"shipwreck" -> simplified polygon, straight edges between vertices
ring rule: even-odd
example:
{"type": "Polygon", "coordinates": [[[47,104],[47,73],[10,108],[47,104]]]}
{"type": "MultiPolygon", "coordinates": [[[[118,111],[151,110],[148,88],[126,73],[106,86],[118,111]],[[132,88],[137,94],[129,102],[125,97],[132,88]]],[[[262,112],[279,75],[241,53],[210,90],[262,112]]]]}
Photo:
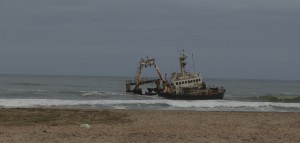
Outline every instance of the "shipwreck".
{"type": "Polygon", "coordinates": [[[139,63],[137,74],[134,80],[126,80],[126,92],[133,92],[134,94],[147,95],[157,95],[169,99],[193,100],[217,99],[223,99],[226,90],[222,87],[211,87],[207,86],[202,77],[201,73],[190,72],[186,71],[186,65],[187,65],[186,61],[187,57],[183,51],[179,51],[179,60],[180,72],[176,72],[172,73],[170,79],[168,80],[164,77],[162,75],[154,59],[141,59],[139,63]],[[149,67],[153,66],[158,74],[158,78],[142,78],[142,72],[143,68],[149,67]],[[143,92],[141,86],[154,82],[156,86],[151,88],[147,88],[147,91],[143,92]]]}

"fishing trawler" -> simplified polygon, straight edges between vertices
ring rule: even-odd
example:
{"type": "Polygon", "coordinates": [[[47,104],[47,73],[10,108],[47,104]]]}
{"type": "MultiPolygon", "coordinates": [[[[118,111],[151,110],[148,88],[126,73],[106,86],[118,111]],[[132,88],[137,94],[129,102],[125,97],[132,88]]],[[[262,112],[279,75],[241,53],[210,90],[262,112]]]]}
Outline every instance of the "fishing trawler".
{"type": "Polygon", "coordinates": [[[158,68],[156,64],[154,59],[146,59],[148,60],[141,59],[139,68],[138,73],[135,82],[128,80],[126,82],[126,92],[132,92],[136,94],[143,94],[141,87],[139,86],[143,84],[155,83],[157,87],[153,88],[146,88],[149,90],[143,95],[157,95],[169,99],[192,100],[218,99],[223,99],[226,90],[222,87],[208,87],[203,80],[202,75],[198,73],[187,72],[185,68],[187,64],[186,61],[187,57],[182,49],[179,57],[180,71],[179,73],[175,72],[171,74],[171,77],[169,81],[164,78],[158,68]],[[151,66],[153,65],[155,67],[159,77],[158,79],[142,80],[141,75],[143,67],[151,66]],[[135,87],[132,91],[130,87],[131,85],[135,85],[135,87]]]}
{"type": "Polygon", "coordinates": [[[200,73],[195,73],[187,72],[185,67],[187,63],[185,61],[187,57],[184,53],[184,51],[183,50],[180,54],[179,60],[180,68],[180,73],[176,73],[176,72],[172,73],[170,82],[164,81],[163,82],[163,91],[159,92],[158,95],[159,96],[170,99],[175,99],[194,100],[215,99],[223,99],[225,93],[225,89],[222,87],[207,87],[200,73]]]}

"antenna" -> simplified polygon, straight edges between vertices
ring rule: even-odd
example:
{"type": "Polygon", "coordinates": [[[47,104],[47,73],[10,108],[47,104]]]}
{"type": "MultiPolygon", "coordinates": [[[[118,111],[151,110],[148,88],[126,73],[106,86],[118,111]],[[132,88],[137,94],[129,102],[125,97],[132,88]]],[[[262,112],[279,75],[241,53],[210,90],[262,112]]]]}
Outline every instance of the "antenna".
{"type": "Polygon", "coordinates": [[[193,66],[193,70],[195,74],[194,60],[193,57],[193,53],[192,52],[192,56],[193,66]]]}

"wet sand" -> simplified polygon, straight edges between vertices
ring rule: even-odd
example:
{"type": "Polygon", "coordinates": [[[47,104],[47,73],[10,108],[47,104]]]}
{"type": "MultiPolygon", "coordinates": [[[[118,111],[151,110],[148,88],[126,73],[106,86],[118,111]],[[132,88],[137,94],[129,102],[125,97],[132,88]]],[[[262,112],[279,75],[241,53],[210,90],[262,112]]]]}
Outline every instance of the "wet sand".
{"type": "Polygon", "coordinates": [[[53,143],[57,142],[62,143],[77,143],[104,142],[108,143],[119,142],[123,143],[158,142],[166,143],[185,142],[216,142],[220,143],[225,142],[255,142],[259,143],[292,142],[296,143],[300,142],[300,113],[291,113],[237,112],[207,112],[185,111],[165,111],[131,110],[94,110],[60,109],[42,109],[0,109],[0,143],[53,143]],[[90,124],[90,128],[85,127],[80,124],[90,124]]]}

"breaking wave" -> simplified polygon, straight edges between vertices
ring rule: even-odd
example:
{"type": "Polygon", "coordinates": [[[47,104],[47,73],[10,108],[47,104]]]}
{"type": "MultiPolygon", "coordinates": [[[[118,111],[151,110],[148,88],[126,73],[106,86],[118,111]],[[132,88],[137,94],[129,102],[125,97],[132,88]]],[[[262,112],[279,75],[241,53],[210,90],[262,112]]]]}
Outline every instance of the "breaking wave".
{"type": "Polygon", "coordinates": [[[84,96],[94,96],[109,95],[119,95],[124,93],[117,92],[101,91],[61,91],[58,93],[63,94],[70,94],[84,96]]]}
{"type": "Polygon", "coordinates": [[[81,96],[90,96],[105,95],[117,95],[121,93],[114,92],[100,91],[79,91],[81,94],[81,96]]]}
{"type": "Polygon", "coordinates": [[[300,112],[300,103],[285,103],[263,102],[253,102],[231,101],[222,100],[188,101],[166,100],[157,100],[159,99],[153,100],[69,100],[47,99],[0,99],[0,106],[6,108],[15,108],[22,107],[20,108],[41,107],[63,106],[78,107],[84,106],[93,107],[100,107],[126,109],[148,109],[171,110],[188,110],[211,111],[260,111],[265,112],[263,111],[282,112],[289,112],[291,111],[296,112],[300,112]]]}
{"type": "Polygon", "coordinates": [[[246,97],[239,97],[242,99],[249,101],[266,102],[275,102],[292,103],[300,103],[300,95],[294,95],[280,94],[276,95],[269,94],[265,95],[246,97]]]}

